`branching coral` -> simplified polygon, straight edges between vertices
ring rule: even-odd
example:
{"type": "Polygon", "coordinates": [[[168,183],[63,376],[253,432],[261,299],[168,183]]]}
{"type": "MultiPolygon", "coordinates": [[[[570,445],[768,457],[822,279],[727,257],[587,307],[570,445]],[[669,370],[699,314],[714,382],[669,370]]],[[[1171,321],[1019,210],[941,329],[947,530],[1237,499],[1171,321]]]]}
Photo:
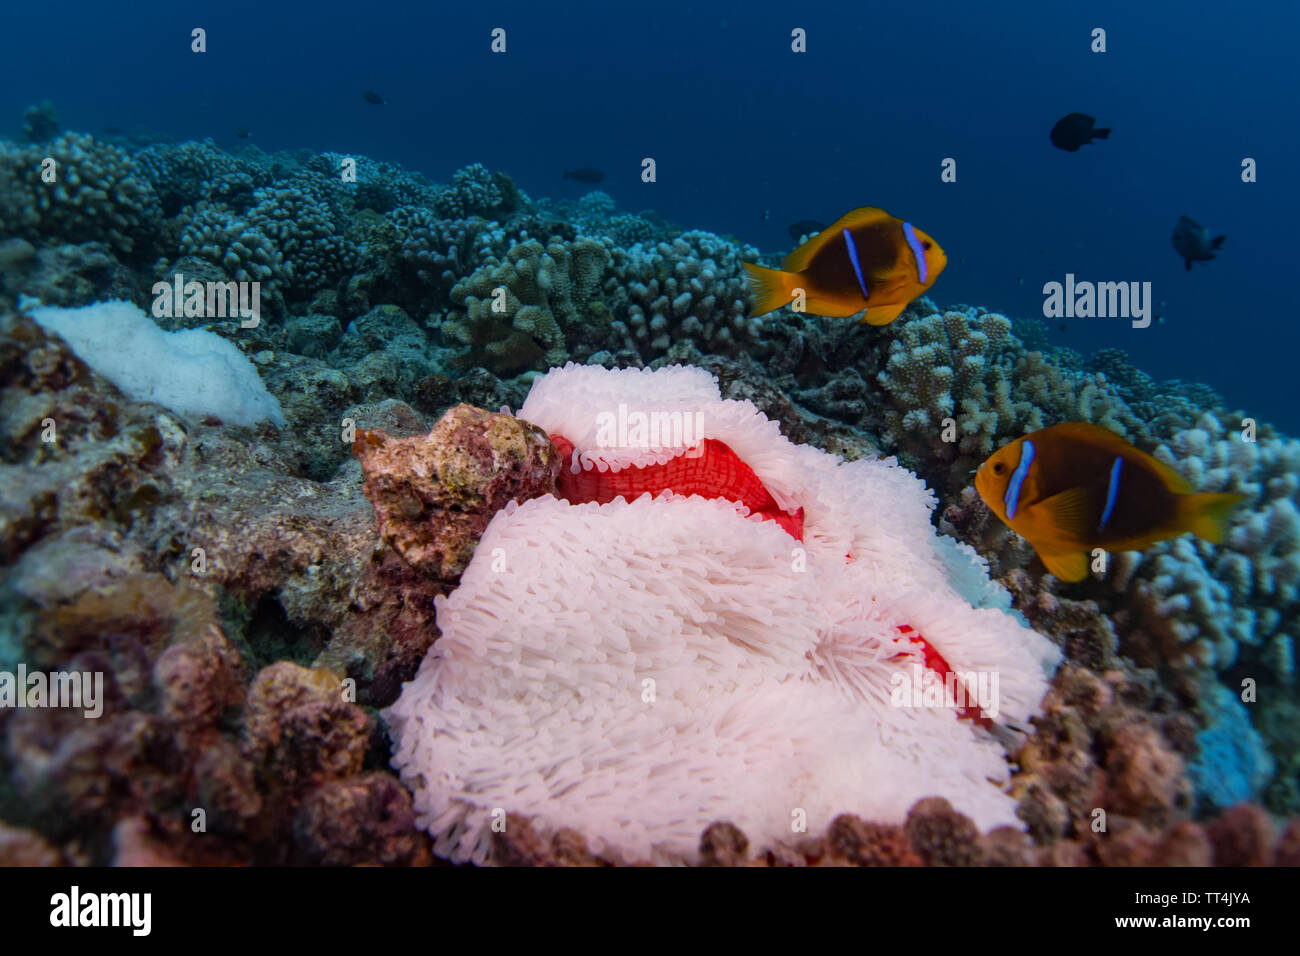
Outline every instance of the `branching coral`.
{"type": "MultiPolygon", "coordinates": [[[[257,229],[254,223],[235,216],[219,205],[202,202],[195,206],[187,217],[179,242],[179,250],[183,255],[196,257],[220,267],[230,279],[288,285],[290,270],[272,239],[257,229]]],[[[167,276],[173,269],[172,265],[163,264],[158,271],[159,276],[167,276]]]]}
{"type": "Polygon", "coordinates": [[[459,308],[442,325],[445,340],[467,347],[464,360],[502,372],[561,364],[567,356],[566,330],[588,327],[587,309],[593,308],[610,255],[604,243],[584,238],[573,243],[555,243],[545,246],[533,239],[513,246],[503,260],[492,257],[452,289],[451,298],[459,308]]]}
{"type": "Polygon", "coordinates": [[[126,254],[152,241],[162,215],[158,199],[143,171],[124,150],[82,134],[67,133],[44,144],[0,147],[0,218],[10,233],[28,238],[56,237],[63,242],[103,241],[126,254]]]}
{"type": "Polygon", "coordinates": [[[1244,673],[1265,673],[1285,685],[1294,678],[1294,644],[1300,609],[1300,443],[1261,432],[1256,442],[1243,442],[1240,431],[1230,431],[1218,417],[1206,413],[1194,428],[1179,432],[1154,454],[1184,474],[1194,486],[1205,492],[1232,491],[1246,497],[1235,513],[1225,542],[1219,545],[1184,537],[1160,543],[1140,553],[1116,556],[1108,579],[1134,606],[1137,624],[1151,636],[1151,650],[1178,667],[1245,668],[1244,673]]]}
{"type": "Polygon", "coordinates": [[[746,345],[762,340],[763,320],[748,318],[748,288],[741,263],[758,257],[758,249],[735,244],[708,232],[694,231],[655,245],[638,243],[627,250],[615,249],[609,275],[605,282],[605,298],[617,319],[613,326],[624,347],[638,351],[645,361],[665,353],[675,341],[694,340],[700,347],[729,355],[746,345]]]}

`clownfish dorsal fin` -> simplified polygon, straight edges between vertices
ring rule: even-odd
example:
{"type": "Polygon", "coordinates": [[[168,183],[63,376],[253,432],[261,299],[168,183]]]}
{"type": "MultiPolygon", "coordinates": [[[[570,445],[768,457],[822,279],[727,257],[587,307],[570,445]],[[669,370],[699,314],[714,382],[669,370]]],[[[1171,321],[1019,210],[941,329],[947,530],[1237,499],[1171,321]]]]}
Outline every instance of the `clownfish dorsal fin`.
{"type": "Polygon", "coordinates": [[[1085,422],[1070,422],[1050,427],[1052,432],[1067,438],[1081,440],[1106,449],[1115,455],[1123,457],[1139,467],[1143,467],[1156,474],[1168,490],[1176,494],[1188,494],[1194,492],[1190,483],[1172,467],[1139,449],[1116,433],[1104,427],[1085,422]]]}
{"type": "Polygon", "coordinates": [[[1036,527],[1047,528],[1076,540],[1084,539],[1094,533],[1096,521],[1092,498],[1085,487],[1077,486],[1032,504],[1033,520],[1036,527]]]}
{"type": "Polygon", "coordinates": [[[787,255],[782,264],[784,271],[801,272],[806,269],[814,256],[829,242],[841,237],[842,230],[847,229],[851,230],[863,225],[892,218],[884,210],[874,207],[860,207],[849,212],[787,255]]]}
{"type": "Polygon", "coordinates": [[[1135,450],[1135,454],[1154,471],[1158,474],[1168,490],[1176,494],[1193,494],[1194,490],[1188,480],[1170,466],[1163,462],[1139,450],[1135,450]]]}
{"type": "Polygon", "coordinates": [[[1082,551],[1062,552],[1045,552],[1039,551],[1039,556],[1048,571],[1062,581],[1074,583],[1083,580],[1087,577],[1088,569],[1088,554],[1082,551]]]}

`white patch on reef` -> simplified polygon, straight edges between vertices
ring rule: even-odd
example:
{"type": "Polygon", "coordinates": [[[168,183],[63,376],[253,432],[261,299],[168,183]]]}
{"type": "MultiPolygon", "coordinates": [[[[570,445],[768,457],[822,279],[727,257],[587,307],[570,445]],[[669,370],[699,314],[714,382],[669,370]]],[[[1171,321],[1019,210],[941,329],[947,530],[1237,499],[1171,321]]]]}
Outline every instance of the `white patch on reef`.
{"type": "Polygon", "coordinates": [[[278,401],[267,390],[253,365],[235,345],[212,332],[201,330],[163,331],[142,310],[128,301],[105,301],[78,308],[43,306],[27,309],[32,318],[49,331],[59,334],[80,359],[115,385],[132,401],[157,403],[190,418],[213,416],[229,424],[251,425],[268,418],[281,427],[286,421],[278,401]]]}

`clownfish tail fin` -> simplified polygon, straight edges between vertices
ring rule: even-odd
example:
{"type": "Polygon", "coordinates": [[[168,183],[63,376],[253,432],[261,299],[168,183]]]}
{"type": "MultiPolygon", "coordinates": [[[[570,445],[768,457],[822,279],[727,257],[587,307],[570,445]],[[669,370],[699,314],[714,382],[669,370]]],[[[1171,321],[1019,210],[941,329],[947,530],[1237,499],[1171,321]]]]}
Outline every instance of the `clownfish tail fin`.
{"type": "Polygon", "coordinates": [[[776,310],[789,303],[794,297],[794,290],[798,283],[798,274],[764,267],[749,263],[742,263],[747,274],[754,303],[752,316],[757,317],[776,310]]]}
{"type": "Polygon", "coordinates": [[[1230,516],[1234,508],[1244,500],[1244,495],[1228,493],[1206,493],[1182,496],[1180,507],[1180,522],[1184,529],[1211,543],[1221,543],[1224,538],[1230,516]]]}

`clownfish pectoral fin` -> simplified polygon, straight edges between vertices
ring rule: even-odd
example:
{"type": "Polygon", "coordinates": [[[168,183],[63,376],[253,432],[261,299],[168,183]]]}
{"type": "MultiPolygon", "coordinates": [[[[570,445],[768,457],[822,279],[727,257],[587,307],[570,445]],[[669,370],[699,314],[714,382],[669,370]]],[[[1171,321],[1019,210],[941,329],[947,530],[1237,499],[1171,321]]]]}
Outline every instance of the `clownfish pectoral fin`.
{"type": "Polygon", "coordinates": [[[1228,520],[1233,509],[1244,500],[1246,496],[1230,493],[1206,493],[1182,496],[1179,500],[1178,526],[1211,543],[1220,544],[1225,536],[1228,520]]]}
{"type": "Polygon", "coordinates": [[[884,305],[866,308],[861,322],[877,326],[882,326],[888,324],[897,318],[903,311],[909,303],[905,302],[900,304],[884,305]]]}
{"type": "Polygon", "coordinates": [[[1053,533],[1074,540],[1083,540],[1096,531],[1095,507],[1086,489],[1080,486],[1072,488],[1035,503],[1032,507],[1034,527],[1050,529],[1053,533]]]}
{"type": "Polygon", "coordinates": [[[790,302],[794,297],[793,289],[799,284],[799,277],[793,273],[768,268],[749,263],[742,263],[748,276],[750,287],[754,300],[754,307],[751,315],[757,317],[776,310],[790,302]]]}
{"type": "Polygon", "coordinates": [[[1084,580],[1088,572],[1088,554],[1082,551],[1064,552],[1051,552],[1037,551],[1039,556],[1048,571],[1062,581],[1071,583],[1084,580]]]}

